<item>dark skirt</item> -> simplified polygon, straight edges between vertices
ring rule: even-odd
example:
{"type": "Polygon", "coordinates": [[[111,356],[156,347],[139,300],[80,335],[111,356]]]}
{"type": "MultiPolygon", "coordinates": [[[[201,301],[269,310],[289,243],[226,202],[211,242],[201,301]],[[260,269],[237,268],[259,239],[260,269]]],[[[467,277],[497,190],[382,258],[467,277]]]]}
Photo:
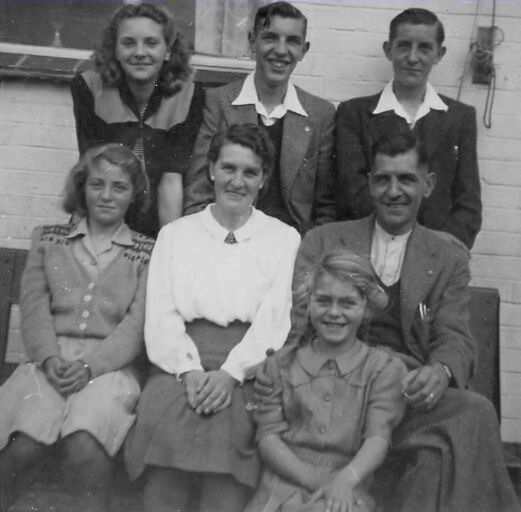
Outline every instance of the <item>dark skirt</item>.
{"type": "MultiPolygon", "coordinates": [[[[235,386],[230,407],[209,416],[196,414],[188,404],[185,385],[174,376],[154,367],[141,395],[137,408],[137,422],[129,434],[125,447],[125,458],[130,478],[137,478],[144,470],[146,465],[151,465],[200,473],[231,474],[240,483],[254,488],[258,480],[259,462],[255,446],[252,414],[253,386],[251,381],[235,386]]],[[[197,346],[204,370],[216,370],[222,365],[232,348],[241,341],[250,324],[236,321],[225,328],[204,320],[197,320],[186,325],[187,332],[197,346]]]]}

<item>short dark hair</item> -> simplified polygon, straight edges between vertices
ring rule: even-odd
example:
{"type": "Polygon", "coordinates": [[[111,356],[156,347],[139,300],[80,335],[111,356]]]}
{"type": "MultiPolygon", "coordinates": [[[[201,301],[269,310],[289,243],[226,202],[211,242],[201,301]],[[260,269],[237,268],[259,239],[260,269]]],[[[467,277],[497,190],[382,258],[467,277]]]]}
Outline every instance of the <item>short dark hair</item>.
{"type": "Polygon", "coordinates": [[[110,143],[88,149],[80,158],[78,162],[70,171],[67,177],[64,189],[62,205],[65,212],[71,214],[77,214],[82,217],[87,215],[85,191],[85,185],[89,175],[89,171],[98,164],[100,160],[105,160],[112,164],[120,166],[130,178],[133,188],[133,199],[128,211],[146,212],[149,202],[149,182],[145,171],[140,161],[131,150],[120,144],[110,143]]]}
{"type": "Polygon", "coordinates": [[[151,19],[162,27],[163,35],[170,53],[170,59],[163,63],[159,76],[158,83],[164,95],[171,95],[179,91],[192,74],[192,70],[189,64],[190,54],[184,43],[181,35],[176,31],[173,16],[164,8],[152,2],[144,2],[136,4],[125,4],[114,12],[108,24],[103,30],[101,41],[95,48],[94,57],[96,68],[105,84],[112,85],[116,84],[124,75],[115,53],[119,27],[123,20],[142,17],[151,19]]]}
{"type": "Polygon", "coordinates": [[[307,28],[307,18],[300,10],[288,2],[284,1],[277,1],[279,2],[274,2],[261,7],[257,10],[254,21],[253,30],[255,36],[260,28],[268,28],[273,17],[278,16],[282,18],[290,18],[304,21],[304,37],[306,36],[307,28]]]}
{"type": "Polygon", "coordinates": [[[396,38],[399,25],[406,23],[416,25],[422,24],[427,25],[437,25],[436,41],[440,47],[443,43],[445,38],[445,34],[443,25],[437,16],[432,12],[426,9],[420,8],[409,8],[400,13],[391,21],[389,31],[389,42],[392,42],[396,38]]]}
{"type": "Polygon", "coordinates": [[[393,157],[414,150],[418,157],[418,162],[419,166],[428,167],[428,157],[426,149],[421,140],[411,133],[405,132],[400,132],[398,133],[394,133],[386,134],[379,138],[373,145],[371,149],[370,166],[370,172],[374,170],[375,161],[378,154],[381,154],[393,157]]]}
{"type": "Polygon", "coordinates": [[[272,173],[274,162],[274,147],[265,129],[255,124],[250,123],[246,124],[234,124],[229,126],[225,131],[217,133],[213,138],[211,142],[208,154],[208,161],[213,164],[219,159],[221,148],[227,144],[237,144],[249,148],[255,154],[261,158],[262,164],[263,175],[266,181],[269,179],[272,173]]]}

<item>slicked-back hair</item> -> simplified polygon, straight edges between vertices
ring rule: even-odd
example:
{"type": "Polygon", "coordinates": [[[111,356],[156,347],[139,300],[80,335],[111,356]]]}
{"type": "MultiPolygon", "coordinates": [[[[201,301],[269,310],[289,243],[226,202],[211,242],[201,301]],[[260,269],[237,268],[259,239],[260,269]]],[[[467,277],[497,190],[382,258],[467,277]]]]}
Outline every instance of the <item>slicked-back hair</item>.
{"type": "Polygon", "coordinates": [[[445,38],[445,33],[443,25],[437,16],[432,12],[426,9],[420,8],[409,8],[400,13],[391,21],[389,31],[389,42],[392,42],[396,38],[399,25],[404,24],[421,25],[419,24],[428,25],[437,25],[436,41],[440,47],[442,46],[445,38]]]}
{"type": "Polygon", "coordinates": [[[428,157],[426,149],[419,138],[408,132],[401,132],[399,133],[392,133],[386,134],[379,138],[373,145],[371,149],[370,164],[370,172],[374,171],[376,156],[379,154],[393,157],[414,150],[418,157],[418,166],[424,168],[428,169],[428,157]]]}
{"type": "Polygon", "coordinates": [[[274,162],[274,147],[265,129],[253,123],[235,124],[229,126],[225,131],[217,133],[213,138],[211,142],[208,154],[208,161],[213,164],[218,160],[222,147],[228,144],[236,144],[251,149],[253,153],[261,159],[262,165],[263,175],[266,185],[272,173],[274,162]]]}
{"type": "Polygon", "coordinates": [[[253,30],[254,35],[257,35],[260,28],[269,28],[271,20],[274,16],[278,16],[282,18],[288,18],[300,20],[303,20],[304,26],[304,38],[305,40],[307,29],[307,18],[300,10],[288,2],[282,1],[274,2],[261,7],[257,10],[254,21],[253,30]]]}
{"type": "Polygon", "coordinates": [[[129,213],[140,213],[147,210],[149,202],[149,181],[141,163],[131,150],[120,144],[110,143],[88,149],[80,158],[78,162],[70,171],[67,177],[63,194],[62,208],[66,213],[77,214],[82,217],[87,215],[85,188],[90,171],[98,165],[102,159],[111,164],[119,166],[129,177],[133,187],[133,199],[129,207],[129,213]]]}
{"type": "Polygon", "coordinates": [[[136,4],[125,4],[114,12],[108,24],[103,30],[100,43],[95,47],[94,58],[96,68],[105,84],[115,85],[120,79],[124,79],[124,73],[116,57],[116,47],[119,28],[123,20],[137,18],[147,18],[159,24],[162,28],[163,34],[167,47],[170,51],[170,58],[162,64],[158,80],[158,84],[163,94],[167,96],[172,95],[179,91],[192,74],[192,70],[189,64],[190,54],[184,43],[182,36],[176,31],[173,17],[170,12],[161,6],[151,2],[144,2],[136,4]]]}

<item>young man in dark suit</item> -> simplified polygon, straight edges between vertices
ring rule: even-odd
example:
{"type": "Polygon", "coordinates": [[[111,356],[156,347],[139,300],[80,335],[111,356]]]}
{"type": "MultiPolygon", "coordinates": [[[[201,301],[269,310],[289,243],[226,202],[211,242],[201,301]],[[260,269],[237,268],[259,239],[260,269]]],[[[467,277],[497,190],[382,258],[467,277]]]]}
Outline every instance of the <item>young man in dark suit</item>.
{"type": "Polygon", "coordinates": [[[293,85],[290,78],[298,62],[303,59],[310,47],[306,39],[307,21],[303,13],[287,2],[276,2],[262,7],[257,11],[253,29],[249,36],[250,45],[256,60],[255,70],[246,78],[207,92],[203,121],[194,148],[194,155],[191,170],[185,178],[184,205],[185,214],[200,210],[213,199],[206,172],[206,158],[212,136],[232,124],[255,123],[265,127],[274,145],[276,153],[274,172],[265,191],[256,204],[259,209],[295,227],[302,233],[314,225],[322,224],[336,219],[336,208],[334,192],[335,172],[333,161],[334,131],[334,108],[332,104],[293,85]]]}
{"type": "Polygon", "coordinates": [[[337,206],[340,219],[355,219],[365,216],[373,210],[366,177],[369,167],[369,152],[374,142],[384,133],[412,132],[419,138],[427,149],[430,171],[436,175],[437,183],[431,195],[423,203],[418,215],[419,222],[427,227],[451,233],[470,249],[481,226],[481,201],[476,146],[476,120],[474,108],[437,93],[427,81],[432,68],[439,63],[445,54],[443,26],[435,14],[425,9],[411,8],[402,12],[391,21],[389,39],[382,45],[386,56],[393,64],[394,79],[377,95],[352,99],[340,104],[336,116],[337,139],[336,143],[337,161],[337,206]]]}

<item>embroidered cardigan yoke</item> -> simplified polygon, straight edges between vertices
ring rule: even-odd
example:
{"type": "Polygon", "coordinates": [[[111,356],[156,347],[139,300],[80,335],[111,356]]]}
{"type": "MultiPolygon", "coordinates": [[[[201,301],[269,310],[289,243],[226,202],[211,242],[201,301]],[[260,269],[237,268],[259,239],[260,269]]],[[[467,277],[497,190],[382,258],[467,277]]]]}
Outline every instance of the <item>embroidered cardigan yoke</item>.
{"type": "Polygon", "coordinates": [[[132,246],[122,246],[120,252],[101,274],[97,282],[93,282],[74,256],[68,236],[73,228],[69,225],[50,225],[36,228],[33,233],[32,244],[22,279],[20,304],[21,308],[22,333],[27,356],[39,364],[49,357],[60,355],[58,336],[68,336],[82,338],[99,338],[100,343],[97,349],[83,358],[91,370],[93,377],[118,369],[130,363],[139,353],[143,346],[143,338],[147,268],[153,244],[152,239],[132,231],[132,246]]]}

